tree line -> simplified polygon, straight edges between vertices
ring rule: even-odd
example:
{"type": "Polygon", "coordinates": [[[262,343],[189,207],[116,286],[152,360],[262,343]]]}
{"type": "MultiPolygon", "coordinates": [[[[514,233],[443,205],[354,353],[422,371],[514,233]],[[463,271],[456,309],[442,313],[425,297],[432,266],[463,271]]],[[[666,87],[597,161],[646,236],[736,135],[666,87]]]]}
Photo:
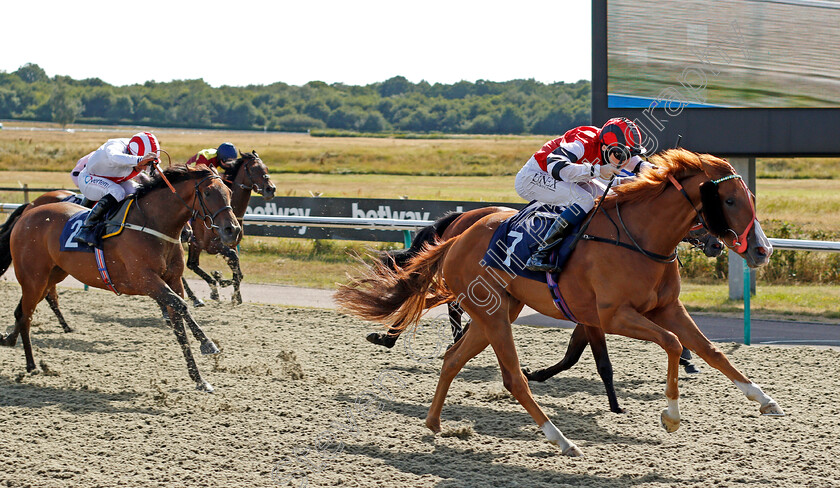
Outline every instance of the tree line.
{"type": "Polygon", "coordinates": [[[578,125],[588,125],[590,118],[590,81],[545,84],[532,79],[495,82],[480,80],[475,82],[463,81],[451,84],[421,82],[413,83],[401,76],[363,86],[313,81],[300,86],[277,83],[262,85],[212,87],[201,79],[113,86],[97,78],[78,80],[59,75],[50,78],[39,65],[29,63],[10,73],[0,70],[0,118],[58,122],[62,127],[72,123],[131,124],[176,127],[293,131],[330,130],[372,133],[413,132],[424,133],[525,134],[558,134],[578,125]]]}

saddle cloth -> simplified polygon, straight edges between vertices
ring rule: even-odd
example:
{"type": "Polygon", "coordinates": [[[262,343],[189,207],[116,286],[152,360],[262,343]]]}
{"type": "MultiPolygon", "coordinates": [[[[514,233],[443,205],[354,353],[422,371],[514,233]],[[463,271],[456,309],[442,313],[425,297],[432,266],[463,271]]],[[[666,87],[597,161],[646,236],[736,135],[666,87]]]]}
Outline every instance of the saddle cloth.
{"type": "MultiPolygon", "coordinates": [[[[563,207],[549,205],[534,201],[498,226],[492,237],[481,264],[526,278],[547,284],[547,277],[545,272],[525,269],[525,264],[533,253],[540,247],[552,223],[562,211],[563,207]]],[[[560,243],[556,244],[550,258],[556,267],[562,267],[571,253],[570,246],[581,225],[577,225],[573,230],[570,235],[560,243]]]]}
{"type": "MultiPolygon", "coordinates": [[[[73,215],[67,222],[62,230],[60,237],[60,251],[94,252],[94,247],[101,248],[103,240],[120,234],[124,227],[128,211],[135,200],[133,197],[129,197],[117,208],[109,212],[103,222],[97,225],[95,231],[98,237],[96,246],[88,246],[73,241],[73,237],[77,234],[88,215],[91,210],[82,210],[73,215]]],[[[72,196],[63,201],[71,201],[72,196]]]]}

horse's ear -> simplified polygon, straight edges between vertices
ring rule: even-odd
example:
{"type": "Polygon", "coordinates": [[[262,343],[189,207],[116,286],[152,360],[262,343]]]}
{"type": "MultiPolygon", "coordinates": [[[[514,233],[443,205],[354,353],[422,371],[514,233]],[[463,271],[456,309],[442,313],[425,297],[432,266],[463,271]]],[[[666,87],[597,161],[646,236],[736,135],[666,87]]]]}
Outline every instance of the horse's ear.
{"type": "Polygon", "coordinates": [[[252,152],[253,156],[257,159],[259,159],[259,157],[256,151],[254,150],[252,150],[252,152]]]}

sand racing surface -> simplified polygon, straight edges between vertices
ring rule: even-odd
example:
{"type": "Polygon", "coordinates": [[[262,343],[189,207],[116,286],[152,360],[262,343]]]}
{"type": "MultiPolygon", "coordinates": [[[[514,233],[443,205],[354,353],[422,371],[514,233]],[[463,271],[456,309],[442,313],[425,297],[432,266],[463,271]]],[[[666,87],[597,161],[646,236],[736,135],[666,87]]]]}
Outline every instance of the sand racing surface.
{"type": "MultiPolygon", "coordinates": [[[[64,334],[44,302],[34,318],[32,340],[39,374],[26,374],[22,346],[0,349],[0,487],[213,487],[326,486],[359,487],[686,487],[735,486],[840,487],[840,351],[822,348],[719,345],[736,366],[778,401],[789,416],[782,418],[760,417],[757,403],[748,401],[730,381],[701,362],[702,374],[680,379],[682,427],[669,435],[659,425],[659,412],[664,408],[665,354],[658,346],[609,335],[618,397],[627,414],[611,413],[589,352],[576,367],[543,384],[531,384],[537,401],[561,431],[580,446],[586,457],[569,459],[547,441],[526,412],[504,391],[496,360],[490,348],[471,361],[454,381],[442,414],[443,433],[435,436],[422,425],[439,375],[442,351],[434,352],[436,320],[413,336],[406,334],[391,351],[369,344],[363,337],[375,327],[332,311],[249,304],[234,307],[225,302],[194,310],[194,316],[221,348],[221,356],[200,356],[197,343],[189,336],[203,376],[217,389],[213,395],[196,391],[172,331],[164,326],[155,304],[148,298],[64,289],[59,300],[74,333],[64,334]]],[[[570,330],[515,326],[514,333],[523,363],[536,368],[554,363],[564,352],[570,330]]],[[[9,327],[20,293],[17,284],[3,282],[0,286],[0,320],[9,327]]]]}

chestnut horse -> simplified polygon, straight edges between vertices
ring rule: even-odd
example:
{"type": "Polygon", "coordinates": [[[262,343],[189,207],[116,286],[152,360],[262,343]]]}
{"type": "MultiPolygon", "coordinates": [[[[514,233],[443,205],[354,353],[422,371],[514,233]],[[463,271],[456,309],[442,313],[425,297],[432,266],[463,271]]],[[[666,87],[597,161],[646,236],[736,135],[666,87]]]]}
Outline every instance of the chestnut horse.
{"type": "MultiPolygon", "coordinates": [[[[614,188],[590,223],[587,233],[619,244],[593,240],[581,240],[559,278],[558,287],[577,322],[610,333],[657,343],[668,355],[666,390],[667,406],[659,418],[667,432],[675,432],[680,424],[678,380],[679,359],[683,344],[731,380],[751,400],[759,402],[761,414],[779,416],[785,415],[777,403],[731,364],[724,354],[702,334],[679,300],[680,282],[678,265],[674,260],[637,259],[637,252],[649,257],[671,255],[700,215],[707,228],[753,268],[766,264],[773,249],[756,219],[753,198],[743,181],[724,159],[675,148],[650,158],[657,169],[644,171],[635,181],[614,188]]],[[[431,247],[411,260],[404,269],[392,270],[376,262],[366,275],[338,288],[335,299],[352,314],[402,329],[418,321],[426,309],[456,299],[473,320],[463,337],[446,352],[440,377],[425,423],[434,432],[441,432],[440,415],[451,382],[467,361],[491,344],[499,362],[504,385],[564,455],[581,456],[581,450],[558,430],[535,401],[520,366],[510,323],[525,305],[550,317],[563,318],[548,288],[531,280],[480,264],[495,231],[512,212],[490,214],[457,237],[431,247]]]]}
{"type": "MultiPolygon", "coordinates": [[[[213,224],[226,244],[234,246],[241,237],[241,229],[230,207],[230,191],[215,172],[207,169],[190,170],[184,167],[174,167],[166,170],[137,190],[136,205],[129,213],[127,220],[135,229],[124,229],[120,235],[107,239],[103,242],[104,260],[111,277],[111,286],[122,294],[149,296],[168,310],[175,334],[186,360],[189,374],[201,391],[213,392],[213,387],[201,377],[195,364],[185,332],[184,319],[201,345],[202,354],[214,354],[220,352],[191,316],[184,301],[180,278],[184,267],[183,250],[177,237],[191,216],[213,224]],[[171,192],[166,183],[173,185],[171,192]]],[[[38,206],[23,212],[12,225],[8,245],[0,245],[0,257],[12,256],[16,277],[22,288],[22,297],[15,312],[15,328],[7,337],[0,336],[1,345],[15,346],[19,334],[23,342],[27,372],[36,369],[29,335],[32,315],[36,306],[54,286],[69,274],[85,284],[99,288],[109,288],[101,277],[94,253],[60,251],[59,239],[66,222],[84,207],[75,204],[63,202],[38,206]]]]}
{"type": "MultiPolygon", "coordinates": [[[[206,281],[210,287],[210,299],[219,300],[218,287],[233,285],[234,289],[232,300],[235,304],[242,304],[240,285],[243,276],[237,251],[233,248],[224,244],[214,232],[199,222],[193,222],[193,236],[189,241],[187,267],[206,281]],[[222,280],[220,273],[214,272],[212,276],[199,267],[199,259],[202,251],[222,255],[233,273],[232,280],[222,280]]],[[[270,200],[275,196],[276,188],[270,179],[267,168],[256,152],[240,152],[240,157],[225,170],[224,182],[232,190],[231,203],[234,213],[240,224],[248,206],[252,191],[263,196],[266,201],[270,200]]],[[[187,284],[186,280],[182,278],[182,282],[188,297],[195,306],[202,306],[203,302],[197,298],[187,284]]]]}
{"type": "MultiPolygon", "coordinates": [[[[580,358],[587,345],[590,346],[596,365],[596,369],[604,384],[610,409],[613,413],[625,413],[624,409],[619,406],[613,380],[613,371],[603,331],[597,328],[576,324],[570,338],[564,357],[552,366],[537,370],[523,368],[523,372],[528,380],[542,382],[574,366],[580,358]]],[[[437,219],[433,224],[422,229],[418,232],[409,248],[382,252],[378,258],[392,269],[401,268],[407,265],[410,259],[420,253],[426,245],[439,240],[445,241],[462,233],[480,219],[493,213],[516,211],[509,207],[490,206],[462,212],[452,212],[437,219]]],[[[708,257],[715,257],[721,253],[723,247],[721,241],[701,228],[691,231],[683,241],[703,250],[708,257]]],[[[469,324],[462,327],[462,317],[463,311],[457,303],[451,301],[447,306],[454,342],[458,341],[469,324]]],[[[393,347],[402,332],[396,329],[392,329],[387,332],[372,332],[365,337],[369,342],[389,348],[393,347]]],[[[684,366],[687,372],[697,372],[696,367],[691,363],[688,351],[683,349],[680,364],[684,366]]]]}

